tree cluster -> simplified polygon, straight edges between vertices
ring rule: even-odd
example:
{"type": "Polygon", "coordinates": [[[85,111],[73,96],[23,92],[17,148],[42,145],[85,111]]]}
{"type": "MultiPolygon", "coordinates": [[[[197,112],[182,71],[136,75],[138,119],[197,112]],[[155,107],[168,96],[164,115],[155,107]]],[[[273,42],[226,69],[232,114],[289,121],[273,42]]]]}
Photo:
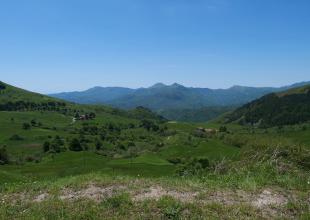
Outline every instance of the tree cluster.
{"type": "Polygon", "coordinates": [[[66,103],[64,102],[54,102],[52,101],[39,103],[23,101],[10,102],[12,101],[3,104],[0,104],[0,111],[30,111],[34,110],[51,111],[59,111],[66,106],[66,103]]]}

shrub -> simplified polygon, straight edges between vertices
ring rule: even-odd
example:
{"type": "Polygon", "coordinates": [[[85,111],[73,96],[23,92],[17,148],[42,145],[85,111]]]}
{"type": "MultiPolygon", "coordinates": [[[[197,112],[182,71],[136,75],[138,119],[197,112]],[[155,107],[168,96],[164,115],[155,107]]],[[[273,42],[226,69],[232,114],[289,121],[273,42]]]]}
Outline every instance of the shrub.
{"type": "Polygon", "coordinates": [[[16,134],[13,135],[10,137],[10,140],[15,141],[20,141],[25,139],[20,136],[16,134]]]}
{"type": "Polygon", "coordinates": [[[305,170],[310,171],[310,150],[305,147],[290,146],[282,145],[274,146],[270,145],[266,147],[262,146],[254,146],[250,147],[242,152],[240,156],[240,163],[244,163],[248,166],[254,166],[258,164],[266,162],[273,165],[275,169],[282,172],[287,172],[282,168],[287,167],[287,171],[292,171],[293,167],[297,168],[301,170],[305,170]]]}
{"type": "Polygon", "coordinates": [[[2,146],[4,147],[0,148],[0,165],[7,164],[9,163],[9,156],[6,149],[6,146],[2,146]]]}
{"type": "Polygon", "coordinates": [[[220,126],[219,131],[220,132],[227,132],[227,127],[225,126],[220,126]]]}
{"type": "Polygon", "coordinates": [[[167,161],[175,165],[180,164],[184,161],[182,159],[177,157],[175,157],[167,159],[167,161]]]}
{"type": "Polygon", "coordinates": [[[98,151],[102,149],[103,145],[102,142],[101,142],[98,140],[97,139],[95,144],[96,150],[98,150],[98,151]]]}
{"type": "Polygon", "coordinates": [[[55,136],[50,145],[50,150],[52,150],[57,153],[60,153],[64,148],[64,142],[61,138],[61,137],[57,135],[58,136],[55,136]]]}
{"type": "Polygon", "coordinates": [[[41,158],[37,156],[33,155],[29,155],[25,157],[25,161],[28,162],[32,162],[39,163],[41,160],[41,158]]]}
{"type": "Polygon", "coordinates": [[[181,176],[187,176],[200,175],[206,172],[210,165],[208,158],[194,158],[178,166],[180,167],[177,169],[177,173],[181,176]]]}
{"type": "Polygon", "coordinates": [[[45,152],[45,153],[49,151],[50,149],[50,142],[46,141],[45,143],[44,141],[43,148],[43,152],[45,152]]]}
{"type": "Polygon", "coordinates": [[[31,127],[32,126],[28,123],[23,123],[22,128],[25,130],[29,130],[31,127]]]}
{"type": "Polygon", "coordinates": [[[175,220],[177,219],[181,219],[182,209],[182,205],[177,201],[173,198],[168,196],[165,196],[161,198],[158,203],[159,208],[162,210],[163,215],[163,219],[171,219],[175,220]]]}
{"type": "Polygon", "coordinates": [[[32,126],[36,126],[37,123],[35,119],[32,119],[30,123],[31,123],[32,126]]]}
{"type": "Polygon", "coordinates": [[[0,82],[0,90],[2,90],[6,89],[6,85],[4,83],[0,82]]]}
{"type": "Polygon", "coordinates": [[[83,149],[80,142],[77,138],[73,138],[75,139],[72,139],[69,145],[69,149],[72,151],[82,151],[83,149]]]}

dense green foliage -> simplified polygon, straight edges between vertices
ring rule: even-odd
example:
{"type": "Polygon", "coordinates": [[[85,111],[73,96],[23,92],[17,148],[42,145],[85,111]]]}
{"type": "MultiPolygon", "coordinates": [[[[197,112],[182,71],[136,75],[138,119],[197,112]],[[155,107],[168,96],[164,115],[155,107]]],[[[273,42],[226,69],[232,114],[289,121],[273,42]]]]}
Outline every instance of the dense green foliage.
{"type": "Polygon", "coordinates": [[[158,111],[159,114],[166,118],[170,120],[176,121],[191,122],[206,122],[218,117],[219,116],[227,112],[229,112],[235,109],[236,108],[232,106],[228,106],[226,107],[207,107],[196,109],[168,109],[160,111],[158,111]]]}
{"type": "Polygon", "coordinates": [[[310,85],[305,87],[299,88],[289,91],[285,93],[274,94],[270,94],[248,104],[238,109],[234,112],[227,116],[228,122],[239,121],[239,123],[256,125],[262,127],[267,127],[289,125],[306,122],[310,120],[310,85]]]}
{"type": "Polygon", "coordinates": [[[2,82],[0,80],[0,91],[5,89],[6,87],[6,85],[2,82]]]}

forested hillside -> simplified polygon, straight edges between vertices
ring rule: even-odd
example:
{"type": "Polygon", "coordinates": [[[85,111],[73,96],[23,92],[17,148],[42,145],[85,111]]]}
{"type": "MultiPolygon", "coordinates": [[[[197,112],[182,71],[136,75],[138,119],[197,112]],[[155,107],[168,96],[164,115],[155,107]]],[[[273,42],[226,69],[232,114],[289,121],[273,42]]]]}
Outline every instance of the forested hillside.
{"type": "Polygon", "coordinates": [[[230,122],[237,121],[241,124],[249,124],[258,126],[263,127],[268,127],[288,125],[302,123],[306,122],[310,120],[310,86],[306,86],[298,88],[289,90],[284,92],[278,93],[273,93],[265,96],[260,99],[254,101],[241,107],[231,114],[227,116],[227,121],[230,122]]]}

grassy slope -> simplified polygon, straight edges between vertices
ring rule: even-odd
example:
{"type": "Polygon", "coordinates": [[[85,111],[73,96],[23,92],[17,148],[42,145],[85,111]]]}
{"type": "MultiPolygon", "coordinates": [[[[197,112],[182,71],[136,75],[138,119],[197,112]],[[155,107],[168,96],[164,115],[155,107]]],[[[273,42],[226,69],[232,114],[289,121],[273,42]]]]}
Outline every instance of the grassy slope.
{"type": "MultiPolygon", "coordinates": [[[[11,176],[16,172],[16,178],[20,180],[25,179],[37,179],[43,177],[49,178],[90,172],[91,171],[104,171],[108,173],[116,172],[121,174],[153,176],[173,175],[175,168],[166,161],[172,157],[188,157],[188,155],[195,157],[207,157],[212,160],[227,157],[231,157],[238,154],[239,149],[220,142],[216,140],[204,141],[193,139],[197,146],[190,146],[186,145],[186,137],[196,128],[196,124],[190,125],[176,123],[178,124],[168,124],[169,128],[177,131],[177,135],[166,137],[162,139],[166,146],[157,153],[146,153],[134,159],[115,159],[99,156],[92,152],[82,153],[77,153],[67,152],[56,155],[54,161],[48,160],[37,164],[33,163],[28,163],[24,166],[11,165],[7,166],[0,166],[0,172],[3,178],[6,175],[11,176]],[[83,158],[86,154],[86,164],[83,158]]],[[[72,119],[71,117],[51,112],[0,112],[0,121],[4,132],[1,135],[0,143],[7,145],[7,148],[11,155],[16,156],[20,156],[37,153],[42,153],[42,145],[44,141],[49,140],[49,136],[59,135],[64,138],[73,136],[66,131],[76,127],[80,127],[81,122],[71,125],[72,119]],[[22,122],[28,122],[35,118],[43,124],[42,128],[33,128],[29,130],[22,129],[22,122]],[[22,141],[13,141],[9,140],[14,133],[25,139],[22,141]],[[15,122],[10,122],[13,116],[15,122]],[[57,130],[49,129],[55,126],[57,130]]],[[[98,114],[97,119],[88,123],[95,124],[104,124],[108,122],[139,123],[134,119],[123,118],[119,116],[112,116],[104,113],[98,114]]],[[[1,182],[7,182],[11,179],[1,178],[1,182]]],[[[140,135],[142,131],[137,131],[140,135]]]]}
{"type": "Polygon", "coordinates": [[[14,102],[18,101],[33,102],[38,103],[52,101],[61,101],[61,100],[54,98],[53,98],[36,93],[31,92],[6,84],[0,81],[0,84],[5,86],[5,88],[4,90],[0,90],[0,104],[5,103],[9,102],[7,101],[14,102]]]}
{"type": "MultiPolygon", "coordinates": [[[[309,129],[303,130],[300,126],[284,128],[280,131],[275,129],[255,129],[254,135],[252,128],[233,124],[226,125],[230,133],[224,137],[204,138],[192,137],[189,142],[188,136],[199,126],[217,128],[221,125],[216,120],[209,123],[167,123],[168,131],[175,131],[170,135],[161,137],[156,134],[140,128],[122,131],[118,138],[133,136],[144,136],[151,142],[163,142],[165,146],[155,151],[150,151],[146,143],[142,142],[136,143],[147,150],[136,158],[124,158],[118,159],[99,155],[91,151],[83,152],[66,152],[54,155],[45,155],[40,163],[29,162],[23,165],[8,165],[0,166],[0,195],[2,199],[0,209],[0,218],[49,219],[61,218],[66,219],[109,219],[122,218],[177,219],[181,217],[202,219],[206,216],[216,219],[231,218],[243,219],[284,217],[293,218],[309,218],[308,192],[310,191],[309,178],[309,171],[303,170],[290,162],[282,167],[282,158],[274,158],[258,160],[248,158],[258,153],[254,151],[250,156],[243,153],[249,145],[266,146],[270,145],[277,146],[303,145],[309,147],[309,129]],[[226,191],[229,193],[223,199],[229,199],[228,195],[236,193],[239,189],[247,195],[255,195],[259,198],[261,192],[265,190],[272,191],[274,196],[291,194],[295,199],[283,206],[272,209],[270,205],[262,208],[254,207],[242,202],[224,203],[215,196],[226,191]],[[174,176],[176,167],[166,160],[175,157],[188,158],[192,156],[199,157],[207,157],[212,161],[228,158],[233,162],[222,161],[201,177],[182,178],[174,176]],[[76,201],[62,200],[58,198],[64,188],[78,190],[88,185],[94,184],[102,187],[111,185],[116,186],[120,184],[133,187],[112,195],[111,199],[103,198],[99,202],[92,199],[80,198],[76,201]],[[151,198],[146,201],[136,202],[129,194],[136,190],[147,191],[146,185],[150,187],[165,187],[171,194],[157,201],[151,198]],[[182,195],[195,190],[199,192],[197,202],[180,201],[172,196],[178,190],[182,195]],[[42,193],[48,193],[52,197],[40,203],[26,199],[28,195],[37,196],[42,193]],[[236,141],[242,141],[241,156],[239,148],[233,146],[236,141]],[[202,201],[211,197],[211,203],[207,204],[202,201]],[[18,200],[19,195],[25,196],[18,200]]],[[[59,135],[64,138],[74,136],[69,132],[73,129],[82,127],[81,121],[71,125],[72,117],[53,112],[0,112],[0,122],[1,128],[0,145],[6,144],[11,155],[15,156],[42,152],[42,143],[51,136],[59,135]],[[22,123],[28,122],[34,118],[44,124],[39,128],[35,127],[26,131],[22,129],[22,123]],[[24,137],[24,141],[13,141],[9,140],[14,133],[24,137]]],[[[89,111],[95,111],[97,115],[96,119],[87,123],[94,125],[104,125],[110,122],[125,124],[131,123],[136,124],[141,123],[138,119],[123,112],[114,113],[113,109],[91,106],[74,106],[89,111]]]]}

